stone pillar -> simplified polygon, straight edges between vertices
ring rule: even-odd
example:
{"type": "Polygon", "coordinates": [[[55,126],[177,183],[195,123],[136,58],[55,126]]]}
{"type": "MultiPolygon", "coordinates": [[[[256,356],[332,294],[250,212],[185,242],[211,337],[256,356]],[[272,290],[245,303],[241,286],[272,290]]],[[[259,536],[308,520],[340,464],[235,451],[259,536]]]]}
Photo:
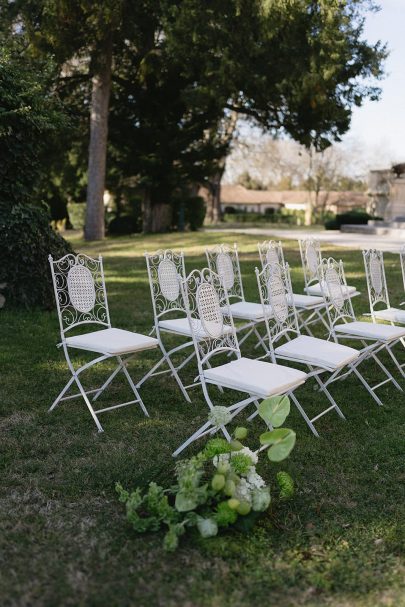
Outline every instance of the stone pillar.
{"type": "Polygon", "coordinates": [[[384,219],[388,221],[405,221],[405,177],[395,178],[393,175],[390,181],[389,201],[384,214],[384,219]]]}

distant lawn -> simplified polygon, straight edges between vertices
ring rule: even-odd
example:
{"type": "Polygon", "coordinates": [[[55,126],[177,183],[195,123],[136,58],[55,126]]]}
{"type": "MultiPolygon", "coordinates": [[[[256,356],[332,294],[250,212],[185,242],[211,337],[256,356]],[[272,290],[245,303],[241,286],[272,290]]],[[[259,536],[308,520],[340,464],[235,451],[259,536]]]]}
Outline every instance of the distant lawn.
{"type": "MultiPolygon", "coordinates": [[[[316,423],[322,438],[315,439],[295,408],[286,424],[297,431],[297,445],[290,458],[279,468],[262,459],[259,470],[274,487],[275,472],[282,467],[296,479],[296,498],[286,503],[277,502],[249,536],[234,531],[206,541],[194,536],[182,538],[180,548],[173,556],[163,552],[161,534],[136,535],[128,525],[113,488],[117,480],[129,488],[154,480],[166,485],[172,481],[173,467],[171,452],[206,419],[207,407],[198,388],[192,391],[193,404],[185,403],[174,381],[165,375],[145,383],[141,392],[151,417],[146,419],[136,405],[102,415],[105,432],[99,435],[84,403],[77,399],[61,403],[51,415],[46,411],[69,377],[62,352],[55,347],[59,340],[57,313],[0,311],[0,429],[1,492],[0,503],[0,606],[51,606],[222,607],[241,606],[287,607],[296,606],[366,607],[405,606],[405,481],[404,452],[405,408],[404,395],[388,384],[378,391],[386,406],[379,408],[352,376],[330,389],[347,417],[346,423],[332,412],[316,423]]],[[[118,327],[149,333],[152,323],[150,296],[143,251],[166,247],[185,250],[187,270],[205,265],[204,246],[236,239],[232,234],[199,233],[110,239],[90,246],[74,237],[74,249],[92,255],[103,253],[112,324],[118,327]]],[[[353,301],[358,314],[369,311],[361,253],[332,247],[326,252],[345,260],[348,281],[363,293],[353,301]]],[[[258,262],[255,236],[238,235],[246,297],[258,301],[253,269],[258,262]]],[[[398,256],[385,255],[392,306],[404,299],[398,256]]],[[[297,242],[285,242],[286,259],[290,263],[295,290],[303,288],[297,242]]],[[[141,354],[129,368],[134,378],[140,378],[158,357],[157,352],[141,354]]],[[[310,383],[300,390],[301,400],[311,412],[319,410],[321,398],[310,383]]],[[[124,402],[128,390],[121,378],[114,383],[102,402],[124,402]]],[[[99,367],[87,376],[87,387],[97,387],[114,367],[113,363],[99,367]]],[[[251,424],[250,441],[253,446],[262,426],[258,420],[251,424]]],[[[372,381],[380,375],[370,362],[363,373],[372,381]]],[[[215,392],[216,403],[228,403],[234,394],[215,392]]],[[[186,380],[196,376],[193,364],[182,373],[186,380]]],[[[242,352],[253,357],[256,352],[250,343],[242,352]]],[[[184,453],[188,456],[202,444],[198,443],[184,453]]],[[[405,363],[405,354],[399,350],[399,358],[405,363]]]]}

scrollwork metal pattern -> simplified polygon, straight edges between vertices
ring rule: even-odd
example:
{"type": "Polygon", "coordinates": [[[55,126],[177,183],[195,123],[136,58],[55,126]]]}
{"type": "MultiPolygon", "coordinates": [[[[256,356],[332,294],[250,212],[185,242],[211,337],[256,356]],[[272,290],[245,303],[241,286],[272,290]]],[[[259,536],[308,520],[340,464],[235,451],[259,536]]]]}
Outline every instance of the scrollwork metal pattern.
{"type": "Polygon", "coordinates": [[[319,267],[320,281],[324,298],[327,304],[328,316],[331,324],[331,328],[340,321],[344,322],[347,320],[352,321],[356,321],[351,299],[343,294],[347,292],[347,284],[345,276],[344,267],[342,261],[337,262],[334,258],[323,259],[319,267]]]}
{"type": "Polygon", "coordinates": [[[312,283],[318,281],[319,279],[318,273],[322,258],[321,255],[320,240],[313,238],[299,240],[299,244],[305,283],[307,287],[312,283]]]}
{"type": "Polygon", "coordinates": [[[110,323],[102,263],[101,257],[95,259],[83,254],[74,255],[68,254],[58,260],[54,260],[49,256],[61,329],[62,334],[78,325],[92,323],[100,324],[110,328],[110,323]]]}
{"type": "Polygon", "coordinates": [[[214,354],[226,351],[232,351],[240,355],[239,348],[229,304],[227,293],[219,276],[208,268],[201,270],[193,270],[181,283],[181,289],[186,305],[188,317],[192,331],[194,343],[197,351],[200,364],[203,365],[214,354]]]}
{"type": "Polygon", "coordinates": [[[283,265],[274,263],[267,263],[261,271],[256,270],[260,298],[264,311],[266,324],[272,341],[277,341],[281,336],[291,332],[299,335],[299,330],[295,307],[293,301],[292,289],[289,266],[286,262],[283,265]]]}
{"type": "Polygon", "coordinates": [[[244,295],[242,282],[237,248],[236,243],[233,248],[222,244],[210,249],[206,249],[206,254],[209,267],[214,273],[218,274],[223,281],[226,288],[229,298],[234,298],[244,301],[244,295]]]}
{"type": "Polygon", "coordinates": [[[362,251],[365,268],[371,311],[379,301],[388,307],[390,307],[389,298],[386,280],[383,257],[383,252],[372,249],[362,251]]]}
{"type": "Polygon", "coordinates": [[[178,311],[185,312],[185,307],[179,284],[179,277],[185,278],[184,256],[182,252],[178,253],[168,249],[166,250],[159,250],[153,253],[145,253],[151,292],[153,306],[156,318],[159,318],[171,311],[178,311]]]}
{"type": "Polygon", "coordinates": [[[258,249],[262,268],[264,268],[266,264],[275,264],[284,265],[284,255],[281,242],[279,241],[270,240],[268,241],[263,241],[262,243],[258,243],[258,249]]]}

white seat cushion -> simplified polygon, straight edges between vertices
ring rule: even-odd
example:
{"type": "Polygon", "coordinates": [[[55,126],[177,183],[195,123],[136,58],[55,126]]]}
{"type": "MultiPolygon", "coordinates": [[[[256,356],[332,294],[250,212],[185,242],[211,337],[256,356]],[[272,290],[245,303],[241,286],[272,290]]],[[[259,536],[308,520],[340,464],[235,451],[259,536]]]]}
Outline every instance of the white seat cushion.
{"type": "Polygon", "coordinates": [[[183,318],[167,320],[163,320],[159,321],[159,327],[164,330],[182,335],[189,336],[191,337],[192,335],[191,331],[187,317],[183,318]]]}
{"type": "Polygon", "coordinates": [[[389,309],[375,311],[375,317],[379,319],[391,322],[405,323],[405,311],[397,308],[387,308],[389,309]]]}
{"type": "Polygon", "coordinates": [[[260,320],[264,318],[262,306],[261,304],[252,302],[241,301],[230,304],[230,309],[233,317],[248,320],[260,320]]]}
{"type": "MultiPolygon", "coordinates": [[[[192,337],[192,334],[187,317],[185,318],[174,319],[159,321],[159,327],[164,330],[181,335],[185,336],[192,337]]],[[[210,337],[202,328],[200,323],[197,324],[198,336],[204,338],[210,337]]],[[[225,326],[224,334],[232,332],[231,326],[225,326]]]]}
{"type": "MultiPolygon", "coordinates": [[[[320,283],[319,282],[307,287],[304,288],[304,289],[308,295],[317,296],[323,297],[322,296],[322,291],[320,283]]],[[[354,296],[354,294],[357,294],[356,288],[353,286],[348,286],[350,285],[344,286],[342,284],[342,290],[344,297],[354,296]]]]}
{"type": "Polygon", "coordinates": [[[331,369],[338,369],[358,358],[359,352],[355,349],[347,346],[305,335],[302,335],[276,348],[275,351],[276,355],[297,360],[321,367],[325,367],[331,369]]]}
{"type": "Polygon", "coordinates": [[[96,352],[100,353],[116,355],[144,350],[154,348],[158,346],[158,340],[141,334],[114,328],[110,328],[81,335],[69,337],[65,340],[68,346],[96,352]]]}
{"type": "Polygon", "coordinates": [[[355,336],[383,341],[384,342],[388,342],[405,336],[405,329],[387,325],[365,322],[357,321],[344,324],[335,325],[336,332],[349,334],[355,336]]]}
{"type": "Polygon", "coordinates": [[[318,306],[324,305],[323,297],[312,296],[293,293],[293,301],[294,305],[298,308],[310,308],[318,306]]]}
{"type": "Polygon", "coordinates": [[[220,366],[204,371],[204,376],[207,381],[212,381],[226,387],[257,395],[261,397],[266,397],[275,394],[281,394],[304,383],[308,374],[304,372],[281,365],[246,358],[242,358],[220,366]]]}

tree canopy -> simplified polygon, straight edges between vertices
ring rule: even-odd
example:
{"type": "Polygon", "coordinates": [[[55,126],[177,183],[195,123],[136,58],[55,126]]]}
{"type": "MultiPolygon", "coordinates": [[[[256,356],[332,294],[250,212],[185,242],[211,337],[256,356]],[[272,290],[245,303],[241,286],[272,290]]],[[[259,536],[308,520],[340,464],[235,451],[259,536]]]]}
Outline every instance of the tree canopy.
{"type": "Polygon", "coordinates": [[[73,177],[86,174],[88,141],[90,135],[90,158],[88,162],[88,222],[95,212],[99,223],[103,211],[100,187],[104,188],[104,163],[107,156],[106,184],[118,200],[125,184],[132,183],[141,198],[145,230],[162,229],[162,223],[151,220],[180,195],[193,195],[201,184],[220,179],[231,140],[235,116],[248,117],[266,131],[278,135],[284,133],[308,147],[324,149],[349,129],[353,106],[379,97],[377,82],[381,75],[386,49],[381,43],[371,44],[364,39],[364,22],[366,11],[375,9],[369,0],[249,0],[160,0],[90,2],[86,0],[0,0],[3,29],[26,40],[26,54],[53,54],[60,68],[54,83],[65,103],[82,127],[67,137],[63,161],[57,170],[73,177]]]}

